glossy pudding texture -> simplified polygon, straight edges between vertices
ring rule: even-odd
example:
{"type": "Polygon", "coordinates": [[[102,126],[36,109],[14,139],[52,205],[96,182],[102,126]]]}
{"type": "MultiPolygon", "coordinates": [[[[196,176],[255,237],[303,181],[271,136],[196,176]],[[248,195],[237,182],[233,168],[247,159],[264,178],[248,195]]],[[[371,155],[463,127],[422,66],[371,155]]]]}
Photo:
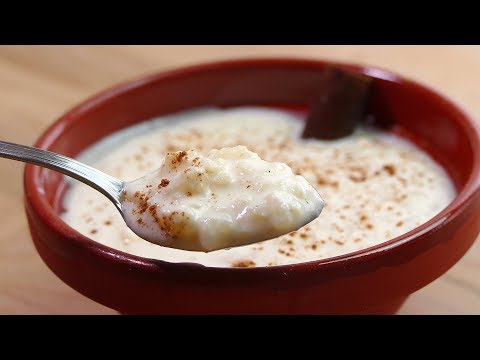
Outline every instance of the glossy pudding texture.
{"type": "Polygon", "coordinates": [[[183,112],[162,117],[119,131],[86,150],[78,159],[124,181],[131,181],[157,169],[163,164],[166,153],[191,149],[205,156],[210,150],[242,145],[266,160],[284,163],[314,186],[326,203],[319,217],[298,230],[271,240],[248,245],[205,253],[174,249],[150,243],[138,237],[128,228],[117,209],[100,193],[77,181],[68,179],[72,184],[64,199],[63,220],[83,234],[105,245],[131,254],[173,262],[191,262],[220,267],[243,267],[283,265],[323,259],[352,252],[382,243],[411,230],[435,216],[452,201],[456,193],[452,182],[442,167],[418,147],[397,135],[368,128],[359,128],[351,135],[342,139],[327,141],[300,138],[304,124],[304,115],[274,109],[247,107],[224,110],[210,108],[183,112]]]}
{"type": "Polygon", "coordinates": [[[210,150],[207,157],[193,150],[168,152],[160,168],[136,180],[126,183],[121,198],[122,212],[127,225],[139,236],[156,244],[185,250],[210,251],[257,242],[273,238],[298,229],[315,219],[321,212],[324,202],[314,187],[301,176],[294,174],[286,164],[282,163],[265,161],[242,145],[210,150]]]}

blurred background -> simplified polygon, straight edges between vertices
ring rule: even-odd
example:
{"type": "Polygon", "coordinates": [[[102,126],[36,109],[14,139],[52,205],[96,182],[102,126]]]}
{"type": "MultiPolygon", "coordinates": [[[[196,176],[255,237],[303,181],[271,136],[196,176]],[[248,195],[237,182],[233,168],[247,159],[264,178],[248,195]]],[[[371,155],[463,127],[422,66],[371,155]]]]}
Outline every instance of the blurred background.
{"type": "MultiPolygon", "coordinates": [[[[45,128],[72,106],[99,91],[116,84],[145,74],[197,63],[223,59],[278,56],[317,59],[330,59],[380,67],[414,79],[448,96],[476,119],[480,119],[480,46],[283,46],[210,45],[206,46],[98,46],[0,46],[0,131],[2,140],[32,145],[45,128]]],[[[0,309],[0,314],[116,314],[114,311],[92,301],[67,286],[46,267],[36,252],[30,239],[23,207],[22,175],[24,164],[0,158],[0,309]]],[[[411,296],[399,314],[480,314],[480,244],[478,240],[463,259],[440,278],[411,296]]]]}

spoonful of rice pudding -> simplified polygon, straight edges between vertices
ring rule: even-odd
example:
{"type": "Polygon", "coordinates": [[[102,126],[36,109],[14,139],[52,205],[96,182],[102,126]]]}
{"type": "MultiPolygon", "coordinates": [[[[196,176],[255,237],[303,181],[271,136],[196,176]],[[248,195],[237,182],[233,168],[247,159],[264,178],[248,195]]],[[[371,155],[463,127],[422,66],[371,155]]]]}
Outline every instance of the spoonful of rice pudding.
{"type": "Polygon", "coordinates": [[[227,147],[212,150],[205,156],[193,150],[171,152],[167,153],[160,168],[134,181],[124,182],[89,166],[68,157],[48,151],[22,145],[0,141],[0,156],[46,167],[72,177],[98,190],[112,201],[131,230],[143,239],[162,246],[179,249],[206,252],[264,241],[297,230],[319,216],[325,203],[316,190],[304,177],[294,174],[289,166],[283,163],[265,161],[244,146],[227,147]]]}

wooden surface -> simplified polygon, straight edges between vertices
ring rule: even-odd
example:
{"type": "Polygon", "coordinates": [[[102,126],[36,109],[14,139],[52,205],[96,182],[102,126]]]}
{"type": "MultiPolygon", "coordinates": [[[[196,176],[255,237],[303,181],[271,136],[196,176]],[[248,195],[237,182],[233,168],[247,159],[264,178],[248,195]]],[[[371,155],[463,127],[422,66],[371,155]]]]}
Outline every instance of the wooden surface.
{"type": "MultiPolygon", "coordinates": [[[[147,73],[199,62],[236,57],[267,56],[282,56],[335,59],[379,66],[413,78],[442,92],[467,110],[475,118],[480,120],[480,46],[105,46],[0,46],[0,131],[2,140],[31,145],[43,130],[62,113],[78,102],[110,85],[147,73]]],[[[92,301],[68,287],[46,267],[36,252],[30,239],[23,208],[22,176],[23,164],[0,158],[0,222],[2,231],[0,235],[0,314],[116,314],[114,311],[92,301]]],[[[402,309],[400,314],[480,314],[480,244],[478,240],[463,259],[439,279],[412,295],[402,309]]]]}

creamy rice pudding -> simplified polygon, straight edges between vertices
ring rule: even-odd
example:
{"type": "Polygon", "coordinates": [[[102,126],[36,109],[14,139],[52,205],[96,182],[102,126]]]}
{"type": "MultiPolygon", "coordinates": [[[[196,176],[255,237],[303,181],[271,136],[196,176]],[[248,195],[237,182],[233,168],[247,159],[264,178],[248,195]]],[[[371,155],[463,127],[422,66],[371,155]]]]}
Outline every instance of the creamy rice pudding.
{"type": "Polygon", "coordinates": [[[173,249],[153,244],[138,237],[127,227],[118,211],[103,195],[83,184],[69,178],[72,186],[65,196],[63,219],[71,226],[87,236],[103,244],[135,255],[173,262],[195,262],[209,266],[232,267],[269,266],[289,264],[322,259],[356,251],[384,242],[409,231],[427,221],[447,206],[455,196],[454,186],[447,174],[430,156],[410,142],[391,133],[361,127],[352,135],[338,140],[324,141],[299,138],[304,125],[303,116],[285,111],[263,108],[246,107],[225,110],[215,109],[202,109],[170,115],[134,126],[111,135],[82,154],[78,159],[124,181],[131,181],[160,167],[167,152],[190,149],[205,155],[212,149],[244,145],[263,159],[288,164],[295,174],[301,175],[318,190],[326,204],[320,216],[298,230],[271,240],[248,245],[205,253],[173,249]]]}
{"type": "Polygon", "coordinates": [[[249,244],[274,238],[296,230],[318,217],[324,205],[322,198],[315,189],[303,176],[297,175],[284,163],[265,161],[242,145],[210,150],[207,157],[193,150],[168,152],[160,168],[140,178],[125,184],[121,198],[122,215],[130,229],[142,238],[160,245],[184,250],[201,251],[210,251],[249,244]]]}

